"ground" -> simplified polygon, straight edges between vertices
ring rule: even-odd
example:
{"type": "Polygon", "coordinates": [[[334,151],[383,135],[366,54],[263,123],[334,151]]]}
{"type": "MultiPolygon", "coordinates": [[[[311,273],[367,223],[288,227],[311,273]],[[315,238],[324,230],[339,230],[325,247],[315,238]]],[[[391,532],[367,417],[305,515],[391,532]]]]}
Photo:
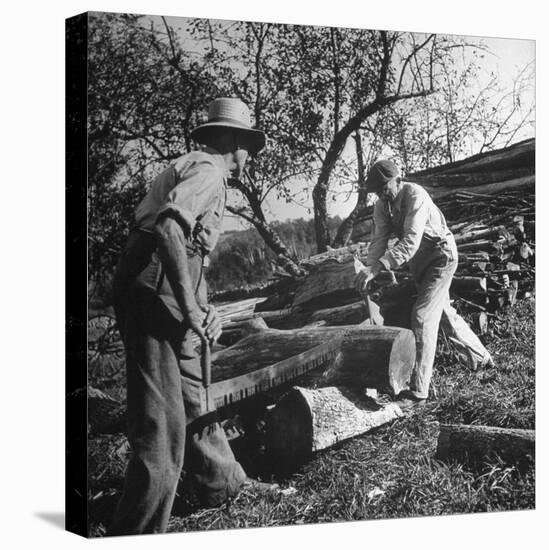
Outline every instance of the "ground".
{"type": "MultiPolygon", "coordinates": [[[[439,346],[431,397],[423,410],[320,453],[296,471],[278,476],[264,469],[250,472],[279,483],[284,492],[270,495],[243,492],[235,499],[220,508],[200,509],[182,497],[177,498],[168,531],[185,531],[299,524],[396,517],[406,517],[526,509],[535,508],[535,473],[533,465],[520,469],[497,460],[474,466],[436,460],[435,455],[439,423],[457,423],[533,429],[535,420],[535,367],[535,303],[533,298],[526,298],[492,317],[488,334],[483,337],[495,360],[495,366],[472,371],[454,354],[442,337],[439,346]]],[[[128,450],[120,422],[114,421],[103,426],[90,426],[89,470],[90,535],[103,535],[122,485],[128,450]]],[[[118,362],[106,354],[100,354],[90,364],[90,383],[123,401],[123,376],[118,362]]],[[[236,439],[234,443],[236,453],[248,469],[253,469],[247,447],[236,439]]]]}

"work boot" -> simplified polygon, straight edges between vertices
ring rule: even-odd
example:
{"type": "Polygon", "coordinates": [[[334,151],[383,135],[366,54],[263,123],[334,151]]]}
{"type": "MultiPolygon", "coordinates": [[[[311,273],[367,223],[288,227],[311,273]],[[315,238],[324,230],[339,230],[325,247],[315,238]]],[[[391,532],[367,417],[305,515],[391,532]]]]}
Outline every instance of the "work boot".
{"type": "Polygon", "coordinates": [[[481,360],[475,360],[473,353],[469,354],[469,365],[472,371],[476,371],[482,368],[493,368],[495,365],[494,361],[490,353],[486,351],[486,353],[481,360]]]}
{"type": "Polygon", "coordinates": [[[248,477],[246,479],[240,488],[240,490],[247,490],[255,492],[264,493],[275,492],[279,490],[279,485],[275,483],[267,483],[248,477]]]}
{"type": "Polygon", "coordinates": [[[393,402],[398,405],[403,412],[407,412],[415,409],[419,409],[424,407],[426,402],[426,398],[422,398],[418,397],[409,390],[403,390],[397,397],[396,401],[393,402]]]}

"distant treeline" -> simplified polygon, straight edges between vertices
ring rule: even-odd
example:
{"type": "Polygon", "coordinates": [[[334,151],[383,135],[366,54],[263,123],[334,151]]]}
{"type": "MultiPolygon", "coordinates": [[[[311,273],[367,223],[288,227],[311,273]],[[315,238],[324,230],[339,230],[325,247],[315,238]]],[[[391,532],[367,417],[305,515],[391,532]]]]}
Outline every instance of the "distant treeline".
{"type": "MultiPolygon", "coordinates": [[[[247,285],[264,282],[273,275],[273,262],[275,257],[255,228],[245,230],[228,232],[223,235],[211,256],[211,263],[206,275],[211,293],[215,292],[236,289],[247,285]]],[[[305,220],[299,219],[273,223],[274,229],[287,246],[295,260],[299,261],[316,253],[315,233],[313,220],[305,220]]],[[[341,223],[342,219],[337,216],[329,219],[329,229],[334,232],[341,223]]]]}

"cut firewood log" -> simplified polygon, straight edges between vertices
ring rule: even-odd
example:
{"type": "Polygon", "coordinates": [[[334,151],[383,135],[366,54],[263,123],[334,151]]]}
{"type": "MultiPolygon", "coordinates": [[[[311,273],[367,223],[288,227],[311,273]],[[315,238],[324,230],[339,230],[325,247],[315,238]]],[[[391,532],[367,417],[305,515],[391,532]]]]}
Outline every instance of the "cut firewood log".
{"type": "Polygon", "coordinates": [[[475,230],[455,235],[455,241],[457,245],[461,244],[476,241],[482,239],[496,239],[501,236],[508,236],[509,234],[507,230],[502,226],[497,226],[497,227],[475,230]]]}
{"type": "Polygon", "coordinates": [[[458,254],[458,264],[470,265],[474,262],[490,262],[490,256],[488,252],[479,251],[480,252],[464,252],[458,254]]]}
{"type": "Polygon", "coordinates": [[[381,389],[395,395],[408,388],[410,378],[415,359],[415,338],[412,331],[408,329],[388,326],[377,326],[365,327],[363,323],[359,328],[346,331],[342,347],[343,356],[336,371],[324,374],[330,383],[363,386],[381,389]]]}
{"type": "Polygon", "coordinates": [[[494,254],[503,254],[503,248],[501,244],[491,241],[487,239],[481,239],[481,240],[465,243],[456,246],[459,252],[459,253],[472,252],[478,252],[482,251],[487,252],[491,255],[494,254]]]}
{"type": "Polygon", "coordinates": [[[488,330],[488,318],[487,314],[483,311],[473,316],[473,326],[477,334],[486,334],[488,330]]]}
{"type": "Polygon", "coordinates": [[[458,293],[473,291],[487,291],[487,282],[486,278],[482,277],[454,277],[452,280],[451,286],[450,288],[451,292],[458,293]]]}
{"type": "Polygon", "coordinates": [[[442,424],[440,430],[436,454],[436,458],[443,460],[452,459],[467,462],[481,462],[496,455],[506,462],[524,464],[533,462],[535,457],[535,430],[511,429],[487,426],[465,425],[446,425],[442,424]]]}
{"type": "Polygon", "coordinates": [[[356,326],[302,328],[293,330],[266,329],[257,331],[242,339],[232,346],[212,355],[212,383],[209,388],[210,395],[216,406],[221,407],[290,382],[296,378],[313,370],[320,369],[314,383],[321,385],[332,383],[349,383],[354,386],[375,387],[396,394],[407,388],[415,358],[415,339],[413,333],[409,330],[392,327],[356,326]]]}
{"type": "Polygon", "coordinates": [[[327,387],[319,389],[307,389],[294,386],[276,405],[269,415],[267,422],[267,454],[279,470],[290,471],[311,457],[313,453],[330,447],[342,441],[369,431],[403,416],[401,409],[394,402],[381,405],[361,392],[345,387],[327,387]]]}

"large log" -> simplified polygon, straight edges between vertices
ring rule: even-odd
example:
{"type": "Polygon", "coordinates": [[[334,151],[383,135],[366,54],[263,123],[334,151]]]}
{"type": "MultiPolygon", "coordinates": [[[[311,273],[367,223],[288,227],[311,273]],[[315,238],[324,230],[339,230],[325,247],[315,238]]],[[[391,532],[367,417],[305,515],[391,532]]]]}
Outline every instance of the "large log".
{"type": "Polygon", "coordinates": [[[277,386],[281,386],[314,369],[320,371],[316,380],[318,384],[341,383],[350,383],[354,386],[375,387],[397,394],[407,387],[415,357],[415,340],[412,331],[393,327],[366,327],[362,326],[322,327],[287,330],[267,329],[254,332],[233,345],[212,355],[212,383],[209,389],[211,398],[218,408],[277,386]]]}
{"type": "Polygon", "coordinates": [[[348,256],[347,261],[340,262],[334,261],[328,261],[316,266],[300,285],[295,294],[293,302],[293,306],[306,305],[311,309],[315,309],[319,306],[326,307],[332,307],[355,301],[360,297],[354,286],[356,274],[352,257],[348,256]]]}
{"type": "MultiPolygon", "coordinates": [[[[535,175],[530,175],[500,182],[485,184],[466,188],[467,192],[477,194],[493,195],[513,190],[525,189],[531,187],[533,188],[535,184],[535,175]]],[[[459,192],[463,191],[463,188],[436,187],[424,185],[424,187],[430,194],[435,201],[451,197],[459,192]]]]}
{"type": "Polygon", "coordinates": [[[418,171],[408,176],[413,180],[418,177],[433,176],[436,174],[474,173],[483,171],[513,169],[527,167],[533,167],[535,162],[535,139],[528,139],[510,146],[496,150],[478,154],[456,162],[452,162],[422,171],[418,171]]]}
{"type": "Polygon", "coordinates": [[[535,457],[535,430],[508,429],[496,427],[469,425],[441,425],[436,454],[436,458],[443,460],[452,459],[467,462],[481,462],[496,455],[508,463],[517,463],[521,465],[533,462],[535,457]]]}
{"type": "Polygon", "coordinates": [[[313,453],[330,447],[342,441],[367,432],[374,428],[399,418],[403,413],[396,403],[380,405],[360,392],[342,387],[327,387],[319,389],[307,389],[294,386],[277,404],[271,412],[267,421],[267,454],[279,470],[290,471],[311,457],[313,453]]]}
{"type": "Polygon", "coordinates": [[[423,175],[417,175],[406,178],[413,182],[434,187],[469,187],[509,180],[530,175],[533,173],[534,166],[531,166],[507,169],[487,170],[476,172],[453,173],[449,174],[442,173],[423,175]]]}

